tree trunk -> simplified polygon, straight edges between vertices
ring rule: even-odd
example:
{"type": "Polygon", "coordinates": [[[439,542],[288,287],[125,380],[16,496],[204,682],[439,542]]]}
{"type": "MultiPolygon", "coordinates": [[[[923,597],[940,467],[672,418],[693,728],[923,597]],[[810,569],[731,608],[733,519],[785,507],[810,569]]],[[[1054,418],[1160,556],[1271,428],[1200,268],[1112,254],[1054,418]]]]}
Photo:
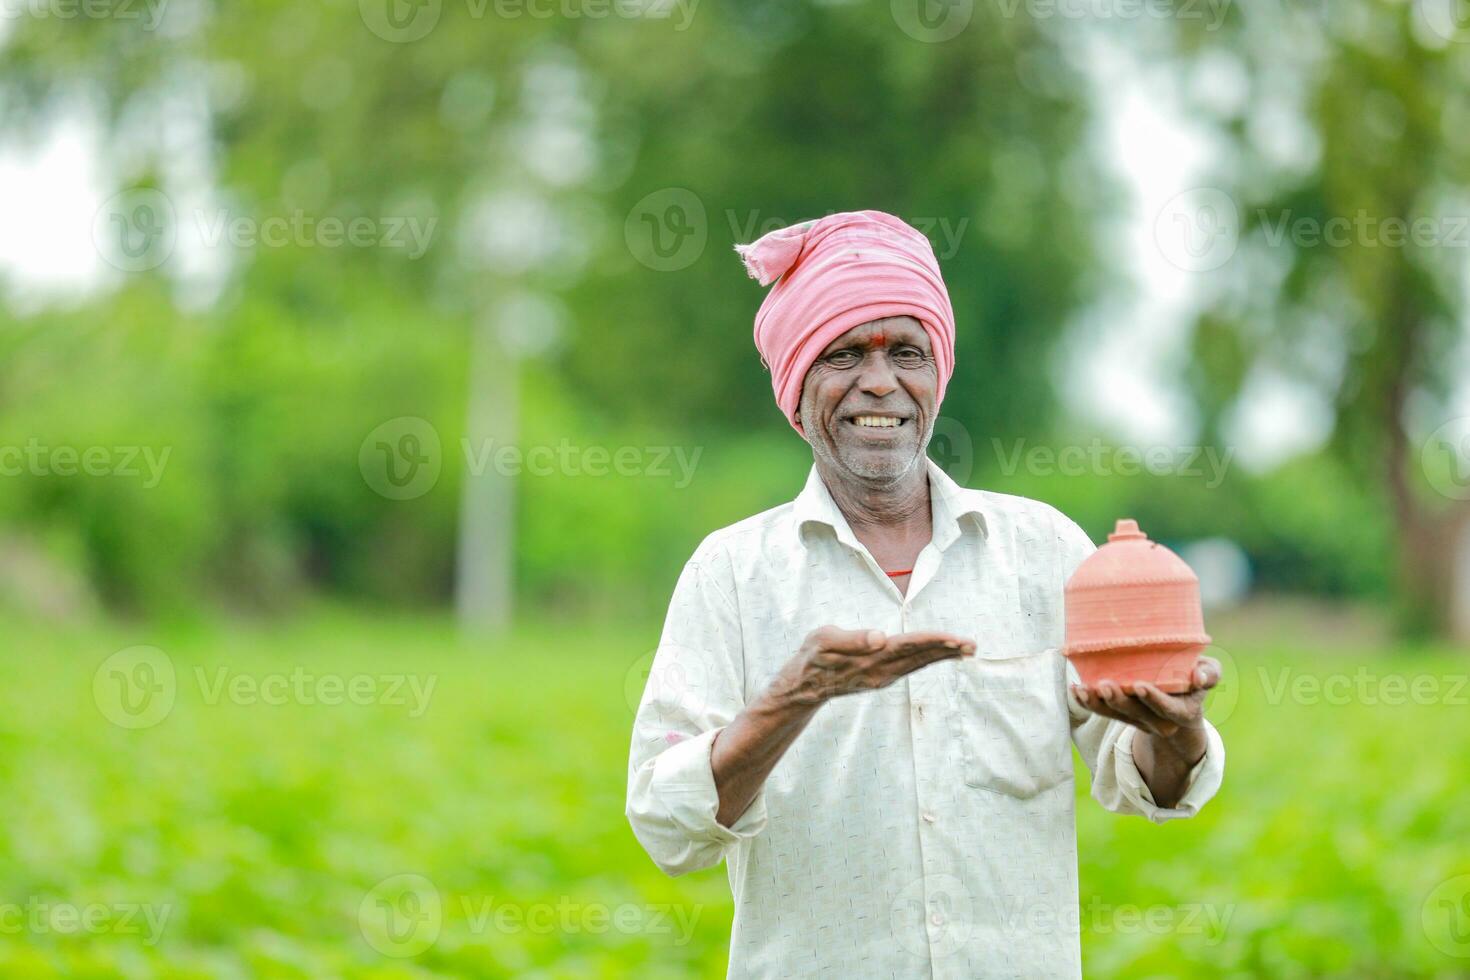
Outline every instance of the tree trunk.
{"type": "Polygon", "coordinates": [[[1386,478],[1397,532],[1398,590],[1403,625],[1413,634],[1448,637],[1470,648],[1470,504],[1458,501],[1446,510],[1431,507],[1422,500],[1409,476],[1411,461],[1406,435],[1397,423],[1390,430],[1386,478]]]}
{"type": "Polygon", "coordinates": [[[495,452],[502,446],[516,446],[518,435],[518,385],[516,361],[501,343],[498,323],[483,320],[474,330],[470,368],[464,477],[461,495],[455,592],[457,618],[462,631],[500,630],[509,626],[513,615],[514,510],[515,476],[496,471],[495,452]]]}

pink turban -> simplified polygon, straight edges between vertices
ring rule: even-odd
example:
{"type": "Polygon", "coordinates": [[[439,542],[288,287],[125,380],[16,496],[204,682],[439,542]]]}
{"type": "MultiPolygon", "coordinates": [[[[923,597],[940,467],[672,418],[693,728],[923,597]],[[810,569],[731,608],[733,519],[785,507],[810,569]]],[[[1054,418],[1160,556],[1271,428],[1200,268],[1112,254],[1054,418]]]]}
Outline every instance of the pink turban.
{"type": "Polygon", "coordinates": [[[767,295],[755,318],[754,341],[771,374],[777,404],[799,433],[803,431],[796,416],[807,370],[832,341],[854,327],[876,319],[905,315],[917,318],[929,336],[939,372],[938,397],[941,402],[954,365],[954,314],[929,239],[908,224],[886,212],[868,211],[838,213],[771,232],[752,244],[735,246],[752,278],[765,285],[781,277],[767,295]]]}

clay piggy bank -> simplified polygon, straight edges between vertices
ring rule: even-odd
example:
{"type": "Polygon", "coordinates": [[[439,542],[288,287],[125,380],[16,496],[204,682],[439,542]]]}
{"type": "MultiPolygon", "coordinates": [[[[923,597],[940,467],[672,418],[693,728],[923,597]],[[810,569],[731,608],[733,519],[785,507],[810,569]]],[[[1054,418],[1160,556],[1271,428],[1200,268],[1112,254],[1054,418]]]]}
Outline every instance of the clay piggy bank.
{"type": "Polygon", "coordinates": [[[1106,543],[1080,565],[1065,587],[1066,634],[1064,652],[1076,668],[1082,682],[1090,687],[1108,679],[1130,693],[1135,683],[1146,680],[1167,693],[1188,691],[1198,658],[1212,640],[1204,630],[1198,580],[1187,564],[1169,549],[1148,539],[1133,519],[1120,519],[1106,543]]]}

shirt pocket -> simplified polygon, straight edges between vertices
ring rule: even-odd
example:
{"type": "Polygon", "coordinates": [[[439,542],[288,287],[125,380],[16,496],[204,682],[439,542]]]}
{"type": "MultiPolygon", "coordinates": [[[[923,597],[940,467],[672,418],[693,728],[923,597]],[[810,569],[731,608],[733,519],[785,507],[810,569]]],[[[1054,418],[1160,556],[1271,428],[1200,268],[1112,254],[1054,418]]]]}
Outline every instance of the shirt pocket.
{"type": "Polygon", "coordinates": [[[960,748],[964,780],[970,787],[1026,800],[1071,779],[1070,727],[1064,698],[1065,678],[1061,657],[1054,649],[1015,655],[978,655],[958,663],[957,708],[951,716],[955,739],[960,748]]]}

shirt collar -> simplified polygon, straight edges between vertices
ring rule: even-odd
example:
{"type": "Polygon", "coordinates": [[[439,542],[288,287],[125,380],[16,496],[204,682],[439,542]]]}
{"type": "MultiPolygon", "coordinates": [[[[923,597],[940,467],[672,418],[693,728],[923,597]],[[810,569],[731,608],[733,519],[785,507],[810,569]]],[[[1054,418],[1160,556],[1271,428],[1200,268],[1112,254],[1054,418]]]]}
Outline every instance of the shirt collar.
{"type": "MultiPolygon", "coordinates": [[[[929,479],[934,543],[941,552],[957,539],[967,523],[986,535],[988,528],[978,494],[961,487],[931,459],[926,457],[925,461],[929,479]]],[[[809,526],[819,524],[829,526],[841,542],[855,548],[860,546],[814,465],[803,489],[793,502],[793,517],[799,535],[803,535],[809,526]]]]}

